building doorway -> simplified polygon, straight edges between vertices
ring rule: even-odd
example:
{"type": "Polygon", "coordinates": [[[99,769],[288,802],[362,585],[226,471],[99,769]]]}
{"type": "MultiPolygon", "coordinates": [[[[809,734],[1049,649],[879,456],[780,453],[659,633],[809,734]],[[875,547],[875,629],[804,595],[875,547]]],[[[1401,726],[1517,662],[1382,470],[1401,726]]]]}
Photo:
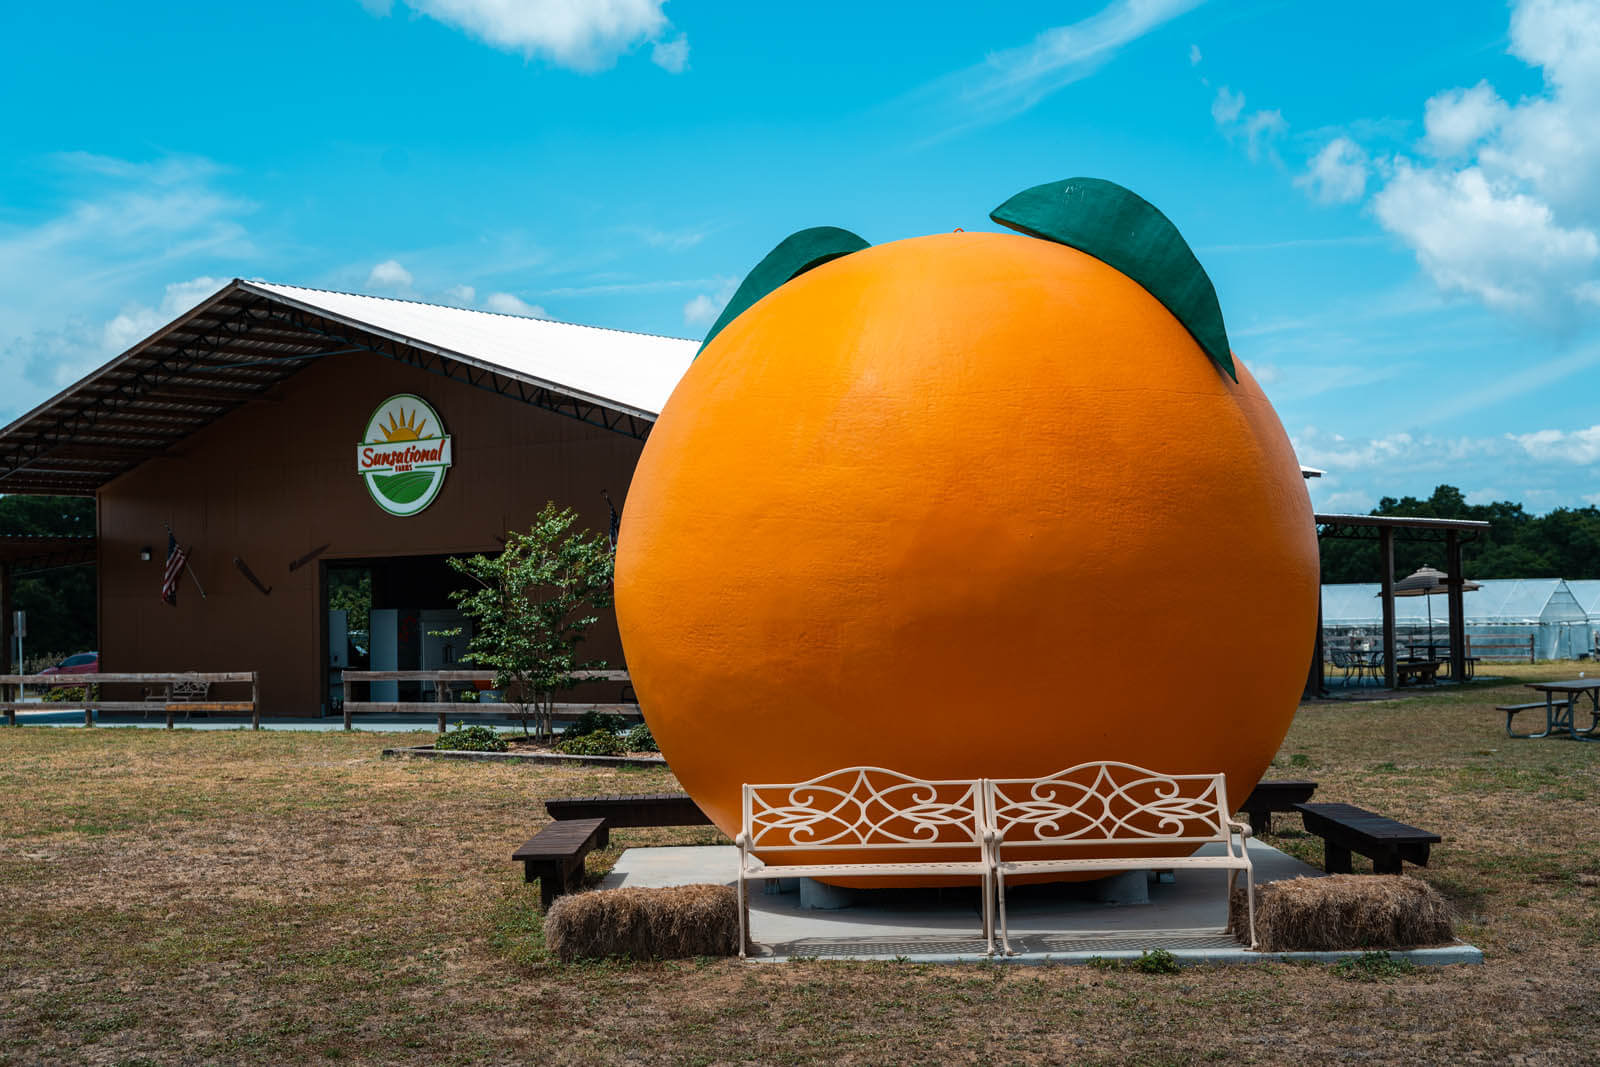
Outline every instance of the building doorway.
{"type": "MultiPolygon", "coordinates": [[[[346,697],[341,676],[343,670],[407,671],[465,669],[471,665],[462,663],[472,632],[471,622],[454,607],[449,594],[464,587],[465,579],[447,566],[447,555],[379,558],[330,562],[324,566],[324,588],[328,708],[338,709],[346,697]]],[[[421,682],[370,682],[370,695],[356,691],[355,700],[419,702],[434,699],[434,688],[421,682]]]]}

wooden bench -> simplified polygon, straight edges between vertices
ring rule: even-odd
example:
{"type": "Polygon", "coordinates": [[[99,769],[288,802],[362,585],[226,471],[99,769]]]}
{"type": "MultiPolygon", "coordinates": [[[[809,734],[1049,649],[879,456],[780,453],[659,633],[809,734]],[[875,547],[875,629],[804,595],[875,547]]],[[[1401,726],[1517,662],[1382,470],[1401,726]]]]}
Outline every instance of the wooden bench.
{"type": "Polygon", "coordinates": [[[1301,803],[1294,806],[1302,815],[1306,831],[1323,839],[1325,852],[1324,870],[1329,874],[1352,873],[1351,852],[1372,858],[1376,874],[1400,874],[1403,860],[1419,866],[1427,866],[1431,844],[1441,842],[1440,836],[1344,803],[1301,803]]]}
{"type": "Polygon", "coordinates": [[[549,799],[545,803],[545,809],[552,819],[560,821],[588,818],[604,818],[609,828],[662,827],[707,825],[712,822],[687,794],[675,793],[549,799]]]}
{"type": "Polygon", "coordinates": [[[1002,945],[1010,955],[1005,898],[1006,876],[1103,871],[1139,871],[1153,869],[1208,869],[1228,871],[1228,901],[1239,873],[1246,875],[1249,946],[1255,949],[1253,870],[1246,843],[1252,828],[1231,818],[1224,774],[1165,774],[1126,763],[1103,761],[1077,765],[1045,778],[993,779],[984,782],[1002,945]],[[1221,845],[1219,854],[1195,854],[1205,845],[1221,845]],[[1100,851],[1101,855],[1082,856],[1084,849],[1100,851]]]}
{"type": "Polygon", "coordinates": [[[922,780],[878,767],[849,767],[798,783],[743,784],[741,827],[735,839],[739,858],[737,882],[741,959],[749,943],[748,881],[752,879],[831,878],[867,876],[964,877],[980,882],[983,890],[983,931],[989,955],[994,953],[992,874],[982,780],[922,780]]]}
{"type": "Polygon", "coordinates": [[[541,881],[541,906],[548,911],[556,896],[566,894],[581,883],[585,857],[595,848],[605,848],[609,843],[609,832],[605,818],[583,818],[551,822],[514,852],[512,859],[524,863],[524,882],[541,881]]]}
{"type": "Polygon", "coordinates": [[[1318,785],[1316,781],[1296,780],[1260,781],[1239,807],[1247,816],[1253,833],[1258,836],[1272,832],[1272,812],[1290,813],[1295,811],[1295,804],[1309,802],[1318,785]]]}
{"type": "Polygon", "coordinates": [[[1394,663],[1397,687],[1409,684],[1436,684],[1438,672],[1443,664],[1441,660],[1401,660],[1394,663]]]}

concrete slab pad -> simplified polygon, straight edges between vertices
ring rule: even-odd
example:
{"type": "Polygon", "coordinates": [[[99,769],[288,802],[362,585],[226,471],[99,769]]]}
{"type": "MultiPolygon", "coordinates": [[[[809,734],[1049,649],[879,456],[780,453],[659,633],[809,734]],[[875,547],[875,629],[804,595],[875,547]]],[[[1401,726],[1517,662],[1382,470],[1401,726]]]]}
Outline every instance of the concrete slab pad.
{"type": "MultiPolygon", "coordinates": [[[[1184,963],[1253,962],[1294,959],[1333,961],[1361,953],[1253,953],[1226,933],[1226,872],[1184,870],[1171,883],[1150,881],[1147,904],[1111,905],[1096,901],[1093,883],[1017,886],[1007,890],[1008,917],[1015,963],[1081,963],[1094,959],[1137,959],[1142,952],[1163,947],[1184,963]]],[[[919,962],[979,962],[988,958],[982,934],[981,897],[978,887],[916,890],[857,890],[853,907],[824,910],[803,908],[799,891],[774,892],[782,883],[751,883],[750,911],[751,933],[759,948],[755,959],[776,962],[794,958],[874,959],[919,962]]],[[[737,877],[737,850],[731,846],[682,846],[627,849],[601,884],[602,888],[667,886],[700,883],[733,885],[737,877]]],[[[1248,842],[1258,884],[1300,876],[1321,877],[1323,873],[1257,840],[1248,842]]],[[[1420,965],[1482,962],[1481,951],[1461,943],[1450,946],[1390,953],[1420,965]]]]}

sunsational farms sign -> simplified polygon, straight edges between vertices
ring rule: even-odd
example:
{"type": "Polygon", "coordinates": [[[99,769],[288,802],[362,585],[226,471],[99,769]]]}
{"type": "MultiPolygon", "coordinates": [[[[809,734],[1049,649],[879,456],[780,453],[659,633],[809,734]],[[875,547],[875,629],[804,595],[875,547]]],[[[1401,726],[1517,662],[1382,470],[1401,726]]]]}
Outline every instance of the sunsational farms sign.
{"type": "Polygon", "coordinates": [[[412,394],[398,394],[380,404],[369,419],[361,442],[356,449],[357,469],[374,501],[389,514],[403,517],[419,513],[437,497],[451,462],[451,438],[446,434],[438,415],[427,402],[412,394]]]}

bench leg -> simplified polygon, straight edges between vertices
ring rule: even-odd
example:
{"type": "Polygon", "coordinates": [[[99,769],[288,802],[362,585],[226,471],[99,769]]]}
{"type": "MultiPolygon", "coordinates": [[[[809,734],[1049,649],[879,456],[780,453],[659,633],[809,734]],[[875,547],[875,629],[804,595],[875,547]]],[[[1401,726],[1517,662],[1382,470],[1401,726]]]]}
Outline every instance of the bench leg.
{"type": "Polygon", "coordinates": [[[1246,812],[1253,836],[1258,837],[1272,832],[1272,813],[1268,811],[1246,812]]]}
{"type": "Polygon", "coordinates": [[[1003,873],[997,870],[995,873],[996,897],[999,913],[1001,936],[1002,955],[1007,956],[1017,955],[1015,951],[1009,946],[1009,937],[1003,873]]]}
{"type": "Polygon", "coordinates": [[[1397,851],[1386,850],[1373,858],[1374,870],[1375,874],[1384,875],[1397,875],[1401,874],[1402,861],[1397,851]]]}
{"type": "Polygon", "coordinates": [[[1325,872],[1331,874],[1348,874],[1353,872],[1350,850],[1325,839],[1325,872]]]}
{"type": "Polygon", "coordinates": [[[739,959],[747,959],[747,947],[749,943],[748,930],[748,919],[747,884],[745,875],[743,857],[740,857],[740,870],[737,882],[737,904],[739,915],[739,959]]]}

